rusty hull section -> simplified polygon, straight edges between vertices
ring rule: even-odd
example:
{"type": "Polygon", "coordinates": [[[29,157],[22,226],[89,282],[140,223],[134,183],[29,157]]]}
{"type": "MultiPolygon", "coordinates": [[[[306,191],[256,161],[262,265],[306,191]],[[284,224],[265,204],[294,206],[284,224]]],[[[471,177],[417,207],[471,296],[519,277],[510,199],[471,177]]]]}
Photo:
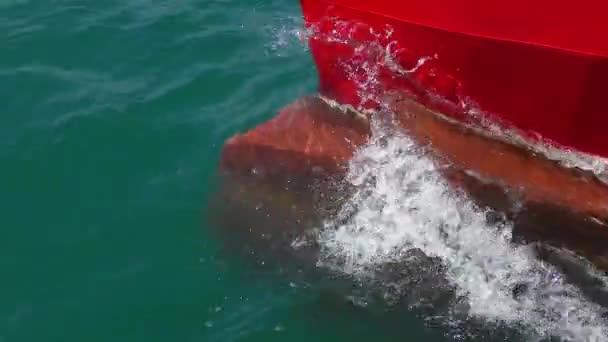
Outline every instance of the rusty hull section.
{"type": "MultiPolygon", "coordinates": [[[[590,173],[564,167],[525,148],[479,134],[474,130],[450,121],[420,105],[408,100],[394,98],[389,102],[398,125],[419,143],[427,148],[452,186],[462,189],[479,205],[497,212],[514,224],[514,235],[519,241],[541,241],[557,247],[573,250],[587,257],[602,269],[608,270],[608,187],[590,173]]],[[[221,159],[221,173],[230,184],[224,194],[241,208],[273,207],[275,217],[280,211],[280,223],[272,225],[265,222],[256,226],[266,230],[263,234],[289,234],[293,230],[302,230],[304,220],[314,222],[332,213],[349,191],[340,181],[347,169],[349,160],[358,146],[366,143],[370,137],[369,121],[360,115],[332,107],[315,95],[298,100],[286,107],[273,119],[243,134],[234,136],[225,143],[221,159]]],[[[250,233],[258,228],[250,226],[246,229],[250,233]]]]}

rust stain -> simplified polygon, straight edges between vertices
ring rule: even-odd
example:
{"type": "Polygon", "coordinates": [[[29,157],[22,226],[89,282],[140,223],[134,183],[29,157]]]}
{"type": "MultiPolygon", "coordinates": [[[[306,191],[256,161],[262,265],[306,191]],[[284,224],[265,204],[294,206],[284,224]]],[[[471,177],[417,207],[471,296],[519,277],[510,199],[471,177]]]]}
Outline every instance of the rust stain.
{"type": "Polygon", "coordinates": [[[284,175],[303,176],[315,174],[331,174],[342,171],[344,165],[351,157],[356,147],[366,142],[370,134],[366,122],[355,119],[347,114],[331,108],[318,98],[311,97],[299,100],[285,108],[273,119],[244,134],[235,136],[227,141],[222,152],[221,168],[227,170],[250,171],[254,169],[269,175],[284,175]]]}
{"type": "Polygon", "coordinates": [[[396,101],[394,105],[400,122],[417,140],[430,146],[440,158],[444,158],[460,168],[474,171],[484,177],[515,191],[521,191],[527,201],[536,202],[547,202],[569,208],[580,213],[603,219],[608,219],[608,187],[589,172],[563,167],[556,162],[535,154],[530,150],[477,134],[473,130],[445,120],[420,105],[410,101],[396,101]]]}

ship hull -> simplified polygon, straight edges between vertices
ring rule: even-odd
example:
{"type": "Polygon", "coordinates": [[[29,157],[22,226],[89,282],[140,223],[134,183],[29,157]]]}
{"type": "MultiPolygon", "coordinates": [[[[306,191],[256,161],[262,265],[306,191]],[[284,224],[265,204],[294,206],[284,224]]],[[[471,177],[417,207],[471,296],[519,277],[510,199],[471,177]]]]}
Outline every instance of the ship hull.
{"type": "MultiPolygon", "coordinates": [[[[450,121],[410,100],[394,99],[391,104],[399,127],[426,152],[421,158],[431,158],[442,177],[453,191],[464,193],[482,211],[494,211],[513,224],[515,238],[530,242],[539,240],[546,244],[575,251],[591,260],[604,270],[608,270],[608,250],[605,243],[608,239],[608,188],[590,173],[564,167],[524,148],[483,136],[471,129],[450,121]]],[[[278,225],[262,224],[252,231],[249,222],[240,226],[251,234],[259,233],[258,229],[275,227],[277,231],[263,233],[267,235],[304,234],[307,221],[330,219],[335,213],[330,209],[344,205],[352,189],[344,179],[349,170],[349,163],[356,151],[373,140],[370,123],[354,113],[331,106],[317,96],[310,96],[298,100],[282,109],[276,117],[242,134],[234,136],[227,141],[222,151],[221,170],[229,187],[225,189],[226,195],[241,208],[249,206],[255,213],[265,208],[273,213],[259,212],[264,217],[281,218],[278,225]]],[[[234,216],[234,210],[229,211],[229,216],[234,216]]]]}
{"type": "MultiPolygon", "coordinates": [[[[608,229],[608,189],[603,157],[608,156],[608,141],[602,133],[608,122],[608,108],[602,98],[608,78],[607,49],[582,31],[571,37],[565,31],[554,37],[545,30],[513,30],[520,33],[537,32],[530,37],[516,36],[498,37],[501,32],[482,32],[483,25],[465,29],[460,26],[440,27],[418,18],[408,21],[403,17],[410,12],[378,13],[390,9],[391,1],[335,0],[300,0],[309,33],[307,41],[317,67],[320,95],[303,98],[282,109],[275,118],[227,141],[222,152],[221,169],[224,176],[237,184],[227,188],[227,196],[241,206],[252,206],[251,212],[258,212],[260,207],[259,192],[267,194],[268,207],[276,207],[288,217],[275,227],[280,232],[291,219],[299,230],[305,220],[298,211],[301,206],[283,196],[314,190],[314,200],[306,196],[304,203],[328,203],[329,207],[339,206],[347,195],[342,187],[352,156],[375,137],[371,127],[374,120],[390,117],[398,129],[413,139],[432,160],[453,189],[465,193],[484,211],[488,208],[501,213],[514,224],[514,232],[528,240],[538,240],[577,251],[608,271],[608,229]],[[240,184],[243,177],[256,186],[240,184]],[[375,11],[363,6],[379,6],[375,11]]],[[[579,25],[577,30],[601,32],[601,27],[579,25]]],[[[314,214],[332,212],[313,206],[304,211],[314,214]]],[[[411,0],[395,5],[399,10],[406,4],[423,2],[411,0]]],[[[283,217],[278,214],[264,213],[263,217],[283,217]]],[[[251,225],[241,224],[251,233],[251,225]]],[[[478,20],[484,16],[476,15],[470,20],[478,20]]]]}
{"type": "Polygon", "coordinates": [[[359,108],[378,108],[383,100],[375,96],[390,90],[399,90],[432,109],[462,121],[479,125],[500,124],[503,129],[513,129],[526,138],[562,148],[604,157],[608,156],[608,141],[603,130],[608,126],[608,102],[604,98],[608,88],[608,44],[604,38],[608,31],[608,25],[596,13],[608,13],[608,6],[594,0],[573,8],[547,3],[543,13],[543,4],[526,5],[525,13],[515,11],[518,2],[503,8],[498,4],[484,5],[482,1],[468,0],[452,8],[448,2],[407,0],[402,2],[345,0],[337,1],[302,0],[301,5],[307,25],[311,31],[309,43],[318,71],[320,92],[325,96],[359,108]],[[364,63],[375,64],[374,70],[364,63]]]}

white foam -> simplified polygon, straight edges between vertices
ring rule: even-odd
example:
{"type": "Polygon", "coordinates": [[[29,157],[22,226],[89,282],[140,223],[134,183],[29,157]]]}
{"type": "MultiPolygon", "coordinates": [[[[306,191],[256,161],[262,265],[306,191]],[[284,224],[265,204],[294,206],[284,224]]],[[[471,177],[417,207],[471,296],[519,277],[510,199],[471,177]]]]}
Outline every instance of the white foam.
{"type": "Polygon", "coordinates": [[[274,56],[282,58],[291,58],[295,55],[300,55],[305,53],[309,53],[308,47],[305,41],[312,35],[311,30],[303,27],[302,18],[298,16],[285,15],[277,18],[273,18],[268,25],[263,28],[268,42],[265,46],[266,52],[274,56]]]}
{"type": "Polygon", "coordinates": [[[373,267],[400,260],[405,251],[414,248],[422,250],[427,256],[439,258],[446,267],[448,280],[457,288],[458,294],[465,297],[470,307],[469,314],[486,320],[520,324],[545,337],[551,335],[574,341],[608,341],[608,328],[601,315],[602,307],[585,299],[578,288],[566,283],[556,269],[538,260],[529,247],[511,245],[511,226],[491,226],[486,223],[484,213],[463,195],[452,190],[438,172],[437,166],[407,136],[394,131],[388,132],[375,123],[373,137],[370,143],[357,151],[351,162],[347,180],[357,189],[335,218],[327,222],[318,237],[323,253],[322,260],[341,259],[339,266],[342,272],[357,275],[365,274],[373,267]],[[518,298],[514,298],[513,288],[523,282],[529,289],[518,298]]]}
{"type": "MultiPolygon", "coordinates": [[[[508,224],[492,225],[487,223],[484,212],[463,195],[450,188],[431,159],[409,138],[391,126],[383,126],[372,120],[373,133],[371,141],[356,152],[351,162],[347,179],[356,190],[343,206],[336,217],[326,222],[316,237],[322,250],[319,264],[351,275],[374,276],[374,269],[407,258],[407,251],[415,248],[441,261],[447,271],[446,277],[468,303],[469,315],[486,320],[524,326],[541,337],[554,336],[573,341],[608,341],[608,326],[602,315],[603,308],[585,298],[577,287],[567,283],[557,269],[539,260],[531,247],[511,244],[512,227],[508,224]],[[514,289],[523,284],[527,287],[514,298],[514,289]]],[[[368,100],[386,110],[381,98],[384,92],[378,79],[379,68],[385,67],[398,74],[406,76],[437,56],[420,58],[415,66],[409,69],[398,64],[393,56],[390,26],[383,32],[370,31],[377,41],[354,42],[354,32],[365,24],[348,22],[335,22],[335,30],[323,34],[311,27],[310,33],[317,39],[355,46],[353,59],[340,64],[346,74],[357,84],[360,103],[347,107],[324,98],[331,105],[356,112],[365,117],[379,116],[361,106],[368,100]]],[[[607,161],[555,147],[545,141],[533,142],[512,130],[506,130],[499,123],[483,121],[486,115],[464,97],[460,104],[473,116],[477,115],[480,126],[472,127],[496,138],[525,146],[569,167],[576,167],[594,172],[600,178],[604,178],[607,161]]]]}

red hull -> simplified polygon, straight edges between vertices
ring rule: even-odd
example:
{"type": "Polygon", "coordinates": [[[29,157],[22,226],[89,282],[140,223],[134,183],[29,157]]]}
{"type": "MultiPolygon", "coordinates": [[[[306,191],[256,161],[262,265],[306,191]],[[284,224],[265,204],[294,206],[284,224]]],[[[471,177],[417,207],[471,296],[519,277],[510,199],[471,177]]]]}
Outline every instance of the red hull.
{"type": "Polygon", "coordinates": [[[381,95],[391,90],[404,92],[426,106],[461,120],[475,123],[498,122],[517,129],[530,137],[540,135],[543,139],[564,147],[608,158],[608,140],[604,132],[608,124],[608,103],[604,98],[608,88],[608,24],[604,17],[608,10],[608,1],[586,0],[572,8],[549,1],[528,2],[521,0],[506,2],[502,5],[480,0],[459,1],[457,5],[437,0],[407,0],[399,2],[384,0],[300,0],[307,24],[314,29],[309,44],[318,69],[321,93],[344,104],[367,108],[379,107],[381,95]],[[375,69],[370,71],[370,65],[375,64],[375,69]]]}

